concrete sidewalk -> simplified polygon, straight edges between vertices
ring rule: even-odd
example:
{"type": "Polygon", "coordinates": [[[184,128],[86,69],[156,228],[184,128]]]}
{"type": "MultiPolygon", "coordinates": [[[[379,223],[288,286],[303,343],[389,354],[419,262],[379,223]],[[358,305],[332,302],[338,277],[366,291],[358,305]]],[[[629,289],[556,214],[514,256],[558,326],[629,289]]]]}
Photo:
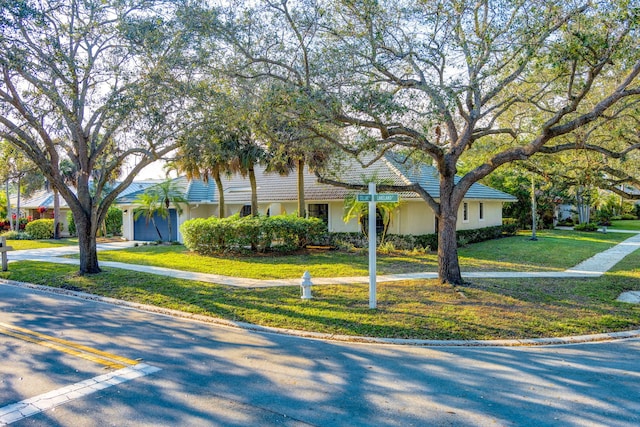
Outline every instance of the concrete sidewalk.
{"type": "MultiPolygon", "coordinates": [[[[79,247],[75,245],[73,246],[60,246],[42,249],[37,249],[15,250],[8,253],[11,260],[32,260],[36,259],[62,257],[68,255],[79,254],[79,247]]],[[[118,242],[97,243],[97,251],[122,249],[135,246],[137,244],[141,244],[141,242],[131,241],[122,241],[118,242]]],[[[57,261],[49,261],[52,262],[59,262],[57,261]]]]}
{"type": "MultiPolygon", "coordinates": [[[[629,254],[640,248],[640,235],[635,231],[633,236],[613,247],[592,257],[573,267],[564,271],[528,272],[463,272],[463,278],[573,278],[600,277],[629,254]]],[[[193,280],[238,287],[249,288],[284,286],[300,286],[301,278],[264,280],[232,277],[215,274],[192,272],[159,267],[105,261],[101,261],[100,266],[117,268],[189,280],[193,280]]],[[[11,261],[28,260],[76,265],[80,262],[76,259],[60,258],[64,255],[74,254],[78,252],[78,247],[62,247],[60,248],[17,251],[11,252],[11,261]]],[[[436,272],[378,275],[376,280],[380,283],[408,280],[431,279],[438,277],[436,272]]],[[[313,285],[369,283],[369,276],[358,276],[356,277],[312,278],[313,285]]],[[[120,249],[134,246],[136,242],[123,242],[98,244],[98,250],[109,250],[120,249]]]]}

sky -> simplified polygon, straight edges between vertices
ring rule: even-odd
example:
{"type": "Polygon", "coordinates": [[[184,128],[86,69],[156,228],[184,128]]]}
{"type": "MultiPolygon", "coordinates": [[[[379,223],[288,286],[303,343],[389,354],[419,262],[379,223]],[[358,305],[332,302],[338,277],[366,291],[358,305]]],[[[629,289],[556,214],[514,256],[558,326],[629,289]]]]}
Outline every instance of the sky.
{"type": "MultiPolygon", "coordinates": [[[[165,161],[159,160],[154,162],[142,169],[140,173],[136,176],[135,180],[158,179],[166,179],[166,174],[163,168],[165,161]]],[[[173,177],[176,173],[171,173],[173,177]]]]}

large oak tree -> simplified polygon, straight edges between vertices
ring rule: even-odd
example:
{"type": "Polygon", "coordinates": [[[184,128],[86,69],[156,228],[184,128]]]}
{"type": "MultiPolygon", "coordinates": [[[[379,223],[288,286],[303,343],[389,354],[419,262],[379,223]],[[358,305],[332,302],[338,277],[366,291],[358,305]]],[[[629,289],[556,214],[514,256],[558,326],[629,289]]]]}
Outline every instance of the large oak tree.
{"type": "Polygon", "coordinates": [[[301,123],[314,130],[313,120],[329,120],[344,127],[342,133],[317,133],[349,153],[373,152],[377,155],[400,148],[421,158],[430,157],[439,174],[439,195],[430,194],[414,183],[404,187],[382,186],[382,190],[415,191],[427,202],[438,219],[439,278],[444,282],[462,284],[455,237],[459,207],[469,187],[502,166],[544,152],[556,152],[577,148],[561,138],[601,119],[619,103],[637,99],[640,92],[638,77],[640,70],[639,10],[633,1],[621,0],[602,2],[563,0],[393,0],[349,0],[329,2],[317,0],[267,0],[213,10],[216,25],[210,26],[236,56],[228,64],[233,75],[246,79],[275,79],[288,85],[296,99],[283,114],[298,115],[301,123]],[[457,179],[458,167],[478,147],[484,147],[481,161],[457,179]]]}
{"type": "Polygon", "coordinates": [[[100,272],[96,250],[96,232],[106,216],[108,207],[143,167],[172,150],[180,128],[179,115],[181,109],[180,80],[173,76],[180,68],[181,43],[186,37],[172,22],[172,3],[147,0],[0,0],[0,135],[24,152],[41,170],[46,178],[66,201],[73,214],[78,234],[80,253],[80,274],[100,272]],[[61,157],[73,162],[75,173],[72,187],[60,167],[61,157]],[[120,168],[126,166],[131,169],[110,192],[105,187],[120,168]]]}

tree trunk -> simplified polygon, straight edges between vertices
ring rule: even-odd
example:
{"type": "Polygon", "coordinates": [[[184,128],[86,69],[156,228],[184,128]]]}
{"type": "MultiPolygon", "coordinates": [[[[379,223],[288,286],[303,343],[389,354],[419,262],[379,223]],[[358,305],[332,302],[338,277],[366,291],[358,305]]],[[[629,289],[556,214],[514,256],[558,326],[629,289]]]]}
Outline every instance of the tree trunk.
{"type": "Polygon", "coordinates": [[[249,177],[251,188],[251,214],[254,216],[258,215],[258,205],[257,186],[255,172],[254,168],[250,167],[248,171],[249,173],[249,177]]]}
{"type": "Polygon", "coordinates": [[[101,272],[98,263],[96,240],[96,230],[92,227],[91,220],[84,215],[76,215],[74,211],[74,217],[78,238],[80,257],[80,266],[79,271],[80,275],[89,274],[96,274],[101,272]]]}
{"type": "Polygon", "coordinates": [[[580,224],[582,224],[590,222],[590,208],[589,201],[587,201],[588,197],[585,194],[585,189],[581,186],[577,188],[576,196],[576,200],[578,215],[578,219],[580,224]]]}
{"type": "Polygon", "coordinates": [[[306,218],[306,207],[304,185],[304,171],[305,163],[304,159],[298,159],[297,164],[297,180],[298,202],[298,216],[302,218],[306,218]]]}
{"type": "Polygon", "coordinates": [[[60,211],[59,194],[57,190],[53,188],[53,192],[54,198],[53,196],[54,208],[54,239],[60,239],[60,224],[61,226],[60,217],[60,211]]]}
{"type": "Polygon", "coordinates": [[[17,197],[16,212],[15,231],[18,232],[20,231],[20,201],[21,203],[20,197],[21,193],[20,188],[21,180],[22,179],[18,178],[17,187],[17,197]]]}
{"type": "Polygon", "coordinates": [[[439,221],[438,240],[438,273],[441,283],[448,283],[454,285],[461,285],[464,283],[461,275],[458,257],[456,233],[456,225],[457,219],[443,214],[439,221]]]}
{"type": "Polygon", "coordinates": [[[213,176],[215,182],[218,190],[219,208],[218,218],[225,218],[225,207],[224,190],[220,173],[214,173],[213,176]]]}
{"type": "Polygon", "coordinates": [[[454,285],[460,285],[464,284],[461,274],[459,263],[457,248],[457,238],[456,234],[458,210],[460,205],[461,200],[457,200],[453,195],[454,183],[454,174],[449,178],[441,177],[440,194],[440,214],[438,224],[438,272],[440,283],[448,283],[454,285]]]}
{"type": "Polygon", "coordinates": [[[161,233],[155,222],[154,218],[152,217],[151,216],[151,221],[159,237],[159,239],[162,243],[163,239],[161,233]]]}
{"type": "Polygon", "coordinates": [[[170,206],[170,202],[168,200],[165,204],[167,212],[168,224],[168,241],[170,244],[173,240],[173,235],[172,224],[169,206],[170,206]]]}
{"type": "Polygon", "coordinates": [[[11,230],[15,229],[14,228],[13,224],[14,224],[11,211],[10,192],[10,186],[9,179],[7,179],[6,184],[6,189],[7,209],[7,216],[9,221],[10,229],[11,230]]]}

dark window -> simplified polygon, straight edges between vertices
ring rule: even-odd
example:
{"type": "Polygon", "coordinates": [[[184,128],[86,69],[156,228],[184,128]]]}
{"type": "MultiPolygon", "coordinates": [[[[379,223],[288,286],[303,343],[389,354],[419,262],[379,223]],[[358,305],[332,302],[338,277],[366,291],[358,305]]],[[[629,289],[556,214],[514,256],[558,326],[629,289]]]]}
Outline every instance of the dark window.
{"type": "Polygon", "coordinates": [[[251,205],[244,205],[241,210],[240,213],[240,217],[244,217],[252,215],[251,214],[251,205]]]}
{"type": "Polygon", "coordinates": [[[466,203],[463,203],[463,221],[467,221],[469,220],[468,209],[468,203],[464,202],[466,203]]]}
{"type": "Polygon", "coordinates": [[[308,216],[321,219],[325,224],[328,224],[328,204],[308,204],[308,216]]]}
{"type": "MultiPolygon", "coordinates": [[[[381,211],[377,207],[376,212],[376,233],[379,235],[383,232],[384,228],[384,223],[381,211]]],[[[366,214],[361,217],[361,226],[364,233],[368,232],[368,214],[366,214]]]]}
{"type": "Polygon", "coordinates": [[[479,204],[479,219],[482,220],[484,219],[484,213],[483,204],[481,201],[479,204]]]}

